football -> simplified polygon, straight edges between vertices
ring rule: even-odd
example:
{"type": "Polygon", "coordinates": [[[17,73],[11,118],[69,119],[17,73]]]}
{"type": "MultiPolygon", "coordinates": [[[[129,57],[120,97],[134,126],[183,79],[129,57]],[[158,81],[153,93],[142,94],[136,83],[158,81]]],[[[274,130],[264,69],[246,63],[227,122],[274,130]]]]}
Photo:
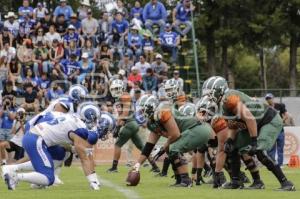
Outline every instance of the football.
{"type": "Polygon", "coordinates": [[[141,172],[132,170],[130,171],[129,171],[126,181],[127,186],[137,186],[139,184],[140,180],[140,173],[141,172]]]}

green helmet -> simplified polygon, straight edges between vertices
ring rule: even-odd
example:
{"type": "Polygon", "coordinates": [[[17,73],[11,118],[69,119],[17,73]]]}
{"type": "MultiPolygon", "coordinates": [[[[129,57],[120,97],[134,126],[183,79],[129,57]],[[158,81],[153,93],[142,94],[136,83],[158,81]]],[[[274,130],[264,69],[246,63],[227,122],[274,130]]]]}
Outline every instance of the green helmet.
{"type": "Polygon", "coordinates": [[[185,104],[178,109],[179,113],[180,112],[185,116],[192,116],[192,117],[196,115],[196,107],[193,103],[189,103],[189,102],[185,104]]]}
{"type": "Polygon", "coordinates": [[[222,77],[218,76],[214,76],[212,77],[211,77],[204,82],[202,88],[202,96],[209,95],[215,102],[219,102],[228,89],[228,85],[226,80],[222,77]]]}
{"type": "Polygon", "coordinates": [[[196,109],[198,113],[202,113],[203,119],[206,122],[211,120],[213,116],[217,114],[218,110],[218,106],[216,102],[208,95],[204,96],[198,101],[196,105],[196,109]]]}

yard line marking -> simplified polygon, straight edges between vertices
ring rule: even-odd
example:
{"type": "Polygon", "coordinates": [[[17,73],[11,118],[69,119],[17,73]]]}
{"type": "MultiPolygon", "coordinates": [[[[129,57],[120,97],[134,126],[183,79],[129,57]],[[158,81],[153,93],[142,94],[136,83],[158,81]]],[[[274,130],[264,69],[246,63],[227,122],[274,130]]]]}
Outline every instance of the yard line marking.
{"type": "Polygon", "coordinates": [[[112,182],[102,178],[100,178],[100,184],[102,184],[113,189],[114,189],[119,192],[123,194],[126,198],[131,199],[141,199],[139,195],[136,192],[129,189],[127,189],[116,184],[112,183],[112,182]]]}
{"type": "MultiPolygon", "coordinates": [[[[123,194],[127,199],[142,199],[136,192],[129,189],[127,189],[116,184],[111,182],[111,181],[105,179],[101,177],[100,178],[97,174],[97,176],[100,182],[100,185],[105,185],[106,186],[110,188],[114,189],[119,192],[123,194]]],[[[82,168],[81,167],[77,167],[78,169],[82,171],[82,168]]],[[[101,186],[100,186],[100,190],[101,190],[101,186]]]]}

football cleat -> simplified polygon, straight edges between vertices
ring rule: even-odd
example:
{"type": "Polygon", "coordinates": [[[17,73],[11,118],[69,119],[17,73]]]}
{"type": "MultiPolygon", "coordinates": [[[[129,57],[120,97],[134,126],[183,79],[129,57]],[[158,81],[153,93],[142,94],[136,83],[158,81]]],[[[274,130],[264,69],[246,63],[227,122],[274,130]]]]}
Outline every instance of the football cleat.
{"type": "Polygon", "coordinates": [[[108,173],[118,173],[118,170],[115,168],[111,168],[106,171],[108,173]]]}
{"type": "Polygon", "coordinates": [[[278,189],[276,190],[281,191],[296,191],[295,187],[293,183],[289,181],[284,181],[286,182],[281,183],[281,187],[278,189]]]}
{"type": "Polygon", "coordinates": [[[243,189],[244,187],[243,183],[241,182],[233,181],[231,182],[230,182],[223,184],[221,188],[224,189],[243,189]]]}
{"type": "Polygon", "coordinates": [[[264,183],[260,180],[254,180],[252,184],[249,186],[244,188],[250,190],[261,189],[265,189],[265,187],[264,183]]]}
{"type": "Polygon", "coordinates": [[[55,180],[53,184],[55,186],[61,185],[65,183],[57,176],[59,175],[55,175],[55,180]]]}
{"type": "Polygon", "coordinates": [[[170,186],[172,187],[184,187],[189,188],[193,186],[192,180],[190,179],[186,180],[181,180],[181,182],[180,183],[176,183],[173,185],[170,186]]]}
{"type": "Polygon", "coordinates": [[[4,175],[4,179],[7,186],[8,190],[15,190],[16,187],[18,183],[17,174],[14,172],[9,172],[5,174],[4,175]]]}
{"type": "Polygon", "coordinates": [[[251,182],[244,172],[240,172],[240,180],[244,183],[250,183],[251,182]]]}

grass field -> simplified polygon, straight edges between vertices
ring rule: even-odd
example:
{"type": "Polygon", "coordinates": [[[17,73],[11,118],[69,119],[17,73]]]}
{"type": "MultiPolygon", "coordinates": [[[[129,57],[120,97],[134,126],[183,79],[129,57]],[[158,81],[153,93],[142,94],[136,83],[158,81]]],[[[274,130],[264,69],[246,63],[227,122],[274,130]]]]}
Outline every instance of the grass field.
{"type": "MultiPolygon", "coordinates": [[[[294,192],[284,192],[274,191],[273,189],[278,188],[279,185],[275,178],[266,170],[262,168],[262,178],[267,186],[265,190],[252,191],[246,190],[213,190],[210,185],[193,186],[192,188],[172,188],[167,186],[174,181],[169,177],[159,178],[161,177],[155,177],[149,172],[149,168],[142,168],[141,175],[141,183],[136,187],[127,187],[125,184],[125,178],[127,174],[128,168],[124,167],[119,167],[119,173],[109,174],[105,172],[108,166],[101,166],[97,167],[97,172],[103,185],[102,186],[100,191],[93,191],[89,190],[88,184],[79,167],[74,166],[70,168],[64,168],[62,172],[61,177],[65,184],[59,186],[41,190],[32,190],[27,183],[20,183],[15,191],[8,191],[3,181],[0,184],[0,199],[82,199],[94,199],[98,198],[109,199],[167,199],[186,199],[201,198],[208,199],[212,198],[225,199],[233,199],[231,198],[243,199],[299,199],[300,195],[298,191],[294,192]]],[[[297,188],[300,190],[300,169],[290,169],[286,168],[284,170],[290,180],[294,182],[297,188]]]]}

